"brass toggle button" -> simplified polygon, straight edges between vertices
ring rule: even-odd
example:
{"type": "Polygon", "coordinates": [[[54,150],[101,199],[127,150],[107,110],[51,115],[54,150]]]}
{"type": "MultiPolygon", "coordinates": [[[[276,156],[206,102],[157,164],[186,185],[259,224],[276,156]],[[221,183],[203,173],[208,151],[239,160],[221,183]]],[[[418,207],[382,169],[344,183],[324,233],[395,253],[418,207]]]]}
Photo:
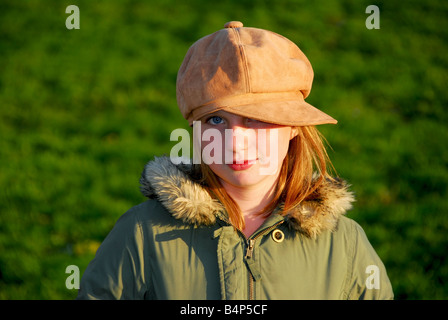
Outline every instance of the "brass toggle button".
{"type": "Polygon", "coordinates": [[[284,240],[284,234],[281,230],[277,229],[272,232],[272,238],[275,242],[280,243],[284,240]]]}

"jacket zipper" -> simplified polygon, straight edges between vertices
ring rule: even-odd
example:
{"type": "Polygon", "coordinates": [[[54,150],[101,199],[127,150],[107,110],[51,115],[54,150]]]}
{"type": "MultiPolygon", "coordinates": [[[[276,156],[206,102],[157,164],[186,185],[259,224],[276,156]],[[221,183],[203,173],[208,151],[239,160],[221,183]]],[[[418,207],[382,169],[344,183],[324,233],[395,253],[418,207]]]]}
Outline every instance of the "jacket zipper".
{"type": "MultiPolygon", "coordinates": [[[[254,246],[256,239],[268,233],[277,227],[285,221],[280,221],[268,228],[260,232],[253,237],[246,238],[243,233],[247,243],[247,248],[245,258],[247,259],[251,259],[253,254],[254,248],[254,246]]],[[[249,300],[254,300],[254,279],[250,271],[249,272],[248,276],[249,280],[249,300]]]]}
{"type": "MultiPolygon", "coordinates": [[[[241,230],[237,229],[244,238],[246,240],[247,246],[245,258],[247,259],[251,259],[253,254],[255,241],[258,238],[268,233],[280,225],[285,221],[283,220],[276,223],[270,227],[263,230],[258,233],[253,237],[251,235],[248,239],[241,230]]],[[[254,300],[254,279],[250,271],[248,272],[249,284],[249,300],[254,300]]],[[[231,225],[230,221],[225,217],[221,215],[220,219],[225,222],[231,225]]]]}
{"type": "Polygon", "coordinates": [[[245,257],[246,259],[250,259],[252,258],[253,250],[254,245],[255,241],[254,239],[249,239],[247,240],[248,246],[245,257]]]}

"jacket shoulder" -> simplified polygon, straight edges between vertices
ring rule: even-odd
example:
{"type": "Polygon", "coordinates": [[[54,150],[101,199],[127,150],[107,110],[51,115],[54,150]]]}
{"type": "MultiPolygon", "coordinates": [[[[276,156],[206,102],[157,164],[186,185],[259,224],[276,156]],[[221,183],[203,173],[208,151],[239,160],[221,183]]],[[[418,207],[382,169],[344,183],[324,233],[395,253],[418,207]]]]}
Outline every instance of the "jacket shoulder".
{"type": "Polygon", "coordinates": [[[151,285],[151,280],[149,254],[149,245],[152,240],[161,229],[163,225],[172,226],[181,222],[174,219],[157,200],[148,200],[131,208],[119,217],[115,224],[98,249],[94,258],[87,267],[82,277],[77,299],[144,299],[151,285]]]}
{"type": "Polygon", "coordinates": [[[117,224],[133,224],[148,225],[178,224],[182,225],[183,223],[172,216],[159,200],[155,199],[149,199],[131,208],[126,212],[117,220],[117,224]]]}
{"type": "Polygon", "coordinates": [[[336,238],[343,239],[344,245],[346,246],[348,270],[345,287],[345,299],[394,299],[393,290],[384,265],[382,261],[370,242],[364,230],[361,225],[352,219],[345,217],[341,217],[337,229],[334,233],[336,238]]]}

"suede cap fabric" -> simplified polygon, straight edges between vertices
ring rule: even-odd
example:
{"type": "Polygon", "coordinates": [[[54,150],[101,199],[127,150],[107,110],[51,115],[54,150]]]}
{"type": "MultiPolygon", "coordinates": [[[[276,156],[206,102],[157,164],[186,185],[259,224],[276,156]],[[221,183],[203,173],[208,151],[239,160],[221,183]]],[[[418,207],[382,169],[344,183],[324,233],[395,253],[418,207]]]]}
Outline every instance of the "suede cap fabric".
{"type": "Polygon", "coordinates": [[[225,28],[200,39],[190,47],[179,70],[177,78],[177,102],[183,116],[188,120],[190,125],[204,116],[220,110],[265,122],[290,126],[301,126],[338,123],[335,119],[311,105],[304,100],[310,93],[314,74],[311,64],[305,55],[293,42],[278,34],[263,29],[244,27],[241,22],[232,21],[225,24],[225,28]]]}

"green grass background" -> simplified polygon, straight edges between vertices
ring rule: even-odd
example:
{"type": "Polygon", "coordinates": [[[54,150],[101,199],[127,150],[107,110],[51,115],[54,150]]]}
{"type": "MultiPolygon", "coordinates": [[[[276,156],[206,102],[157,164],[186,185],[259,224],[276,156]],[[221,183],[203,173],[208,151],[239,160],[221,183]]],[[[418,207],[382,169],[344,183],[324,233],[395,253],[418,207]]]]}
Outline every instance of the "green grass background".
{"type": "Polygon", "coordinates": [[[77,291],[66,289],[67,265],[78,265],[82,274],[97,248],[122,213],[145,199],[140,195],[138,180],[145,163],[155,155],[168,154],[174,143],[168,139],[172,130],[187,127],[176,106],[175,83],[177,71],[187,49],[194,41],[223,27],[224,22],[241,19],[245,25],[273,30],[295,41],[311,60],[315,71],[315,81],[308,101],[338,119],[340,124],[320,127],[333,149],[330,154],[339,175],[350,182],[357,198],[355,208],[347,215],[360,223],[385,264],[397,299],[448,299],[448,205],[447,201],[448,167],[447,90],[448,2],[444,0],[412,1],[335,0],[305,1],[280,0],[272,1],[139,0],[87,1],[1,0],[0,9],[0,299],[74,299],[77,291]],[[369,30],[365,27],[366,7],[375,3],[380,9],[380,30],[369,30]],[[74,3],[80,8],[80,30],[67,30],[65,8],[74,3]]]}

